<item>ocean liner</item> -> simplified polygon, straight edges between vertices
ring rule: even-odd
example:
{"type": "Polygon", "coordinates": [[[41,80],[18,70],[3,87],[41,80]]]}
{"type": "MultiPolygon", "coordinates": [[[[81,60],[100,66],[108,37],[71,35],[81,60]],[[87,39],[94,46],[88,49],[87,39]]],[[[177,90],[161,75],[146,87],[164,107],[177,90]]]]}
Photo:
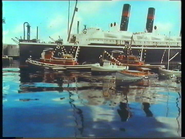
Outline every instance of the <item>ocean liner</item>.
{"type": "MultiPolygon", "coordinates": [[[[121,17],[121,22],[120,26],[115,23],[110,23],[110,31],[104,31],[100,28],[86,28],[86,25],[80,34],[79,31],[79,22],[77,22],[77,34],[68,34],[68,42],[64,44],[63,43],[62,39],[57,40],[52,43],[47,43],[39,42],[38,35],[38,27],[37,30],[37,39],[30,40],[30,26],[28,22],[23,23],[24,31],[24,39],[19,39],[20,55],[20,66],[26,65],[25,61],[30,57],[33,59],[38,59],[41,57],[41,53],[43,49],[50,48],[57,48],[58,43],[63,45],[62,50],[71,53],[76,50],[77,46],[81,47],[80,48],[77,59],[79,63],[88,62],[99,62],[99,57],[105,50],[111,53],[112,50],[120,50],[126,53],[125,48],[126,44],[132,43],[130,48],[128,48],[132,54],[140,57],[140,59],[150,64],[164,64],[164,62],[167,62],[167,52],[169,48],[171,57],[170,62],[181,62],[181,36],[170,36],[160,35],[156,33],[157,27],[153,26],[155,10],[152,6],[148,10],[146,25],[146,32],[133,33],[127,31],[131,6],[128,4],[124,4],[121,17]],[[25,32],[27,26],[27,39],[25,32]]],[[[70,29],[72,28],[73,20],[77,7],[77,0],[76,3],[71,24],[70,29]]]]}

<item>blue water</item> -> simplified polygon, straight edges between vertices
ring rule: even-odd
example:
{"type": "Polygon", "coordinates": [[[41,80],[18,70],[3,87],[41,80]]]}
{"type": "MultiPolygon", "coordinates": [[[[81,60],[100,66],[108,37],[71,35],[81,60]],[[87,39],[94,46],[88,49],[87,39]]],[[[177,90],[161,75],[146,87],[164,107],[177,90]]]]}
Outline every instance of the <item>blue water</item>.
{"type": "Polygon", "coordinates": [[[150,81],[148,86],[139,86],[136,84],[124,86],[117,88],[112,77],[110,76],[92,76],[91,73],[80,73],[76,72],[64,73],[55,73],[47,71],[22,71],[18,68],[3,68],[3,137],[87,137],[153,137],[181,137],[181,84],[176,83],[169,80],[162,81],[157,79],[150,81]]]}

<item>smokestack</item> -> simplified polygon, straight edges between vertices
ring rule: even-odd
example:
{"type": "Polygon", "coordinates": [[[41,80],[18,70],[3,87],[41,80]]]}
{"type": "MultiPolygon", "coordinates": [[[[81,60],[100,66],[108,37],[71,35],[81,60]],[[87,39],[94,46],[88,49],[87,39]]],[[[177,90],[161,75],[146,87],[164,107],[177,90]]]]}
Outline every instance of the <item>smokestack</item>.
{"type": "Polygon", "coordinates": [[[37,27],[36,38],[38,41],[38,25],[37,27]]]}
{"type": "Polygon", "coordinates": [[[27,25],[27,40],[30,40],[30,27],[31,27],[28,23],[27,25]]]}
{"type": "Polygon", "coordinates": [[[124,4],[122,12],[122,15],[120,27],[120,31],[127,31],[129,19],[130,13],[130,7],[132,7],[128,4],[124,4]]]}
{"type": "Polygon", "coordinates": [[[79,34],[79,21],[77,21],[77,34],[79,34]]]}
{"type": "Polygon", "coordinates": [[[146,25],[146,29],[148,32],[152,32],[153,30],[153,24],[154,20],[155,10],[154,8],[149,8],[148,11],[147,20],[146,25]]]}
{"type": "Polygon", "coordinates": [[[24,22],[23,27],[23,38],[25,41],[25,25],[27,24],[26,28],[27,26],[27,40],[30,40],[30,27],[31,27],[28,22],[24,22]]]}

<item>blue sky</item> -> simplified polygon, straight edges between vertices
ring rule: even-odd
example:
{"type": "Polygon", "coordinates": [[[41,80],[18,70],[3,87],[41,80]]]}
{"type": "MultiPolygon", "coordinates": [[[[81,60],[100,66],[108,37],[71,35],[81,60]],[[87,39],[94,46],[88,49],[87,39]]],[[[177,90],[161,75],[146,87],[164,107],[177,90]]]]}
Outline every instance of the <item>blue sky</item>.
{"type": "MultiPolygon", "coordinates": [[[[103,30],[109,30],[109,24],[115,22],[120,23],[122,10],[124,4],[130,4],[131,6],[130,16],[128,30],[130,32],[140,32],[145,31],[147,13],[149,7],[155,7],[155,16],[154,23],[158,28],[158,32],[161,34],[169,34],[170,30],[172,35],[179,35],[181,26],[181,2],[179,1],[158,0],[152,1],[132,1],[114,0],[112,1],[78,1],[78,11],[76,14],[75,18],[72,32],[76,34],[76,25],[77,21],[80,21],[80,30],[84,29],[84,25],[87,25],[87,27],[99,27],[103,30]]],[[[68,1],[3,1],[3,17],[6,21],[6,24],[3,24],[3,43],[15,43],[10,39],[13,38],[23,36],[23,23],[28,21],[31,26],[31,39],[36,38],[36,27],[39,26],[39,36],[40,40],[45,41],[50,41],[49,36],[55,39],[58,39],[58,35],[66,41],[67,36],[68,12],[68,1]]],[[[71,5],[70,18],[71,19],[75,2],[71,0],[70,5],[71,5]]]]}

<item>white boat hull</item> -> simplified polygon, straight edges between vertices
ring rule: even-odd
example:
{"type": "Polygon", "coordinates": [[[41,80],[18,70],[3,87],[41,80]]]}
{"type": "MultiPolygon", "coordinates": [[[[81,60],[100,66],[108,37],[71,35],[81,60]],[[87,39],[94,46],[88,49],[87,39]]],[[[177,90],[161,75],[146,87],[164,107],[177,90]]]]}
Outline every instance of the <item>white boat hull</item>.
{"type": "Polygon", "coordinates": [[[89,67],[91,67],[91,71],[100,72],[114,72],[124,70],[128,68],[125,66],[109,65],[111,66],[101,66],[98,64],[93,64],[89,67]]]}
{"type": "Polygon", "coordinates": [[[136,83],[142,80],[143,78],[144,80],[144,76],[135,76],[122,73],[118,72],[116,72],[116,85],[119,86],[117,85],[122,85],[136,83]]]}
{"type": "Polygon", "coordinates": [[[130,75],[118,72],[116,72],[116,80],[128,81],[126,80],[131,81],[140,80],[144,78],[146,76],[138,76],[130,75]]]}
{"type": "Polygon", "coordinates": [[[159,74],[162,76],[172,76],[181,77],[181,71],[168,70],[166,69],[159,68],[159,74]]]}

